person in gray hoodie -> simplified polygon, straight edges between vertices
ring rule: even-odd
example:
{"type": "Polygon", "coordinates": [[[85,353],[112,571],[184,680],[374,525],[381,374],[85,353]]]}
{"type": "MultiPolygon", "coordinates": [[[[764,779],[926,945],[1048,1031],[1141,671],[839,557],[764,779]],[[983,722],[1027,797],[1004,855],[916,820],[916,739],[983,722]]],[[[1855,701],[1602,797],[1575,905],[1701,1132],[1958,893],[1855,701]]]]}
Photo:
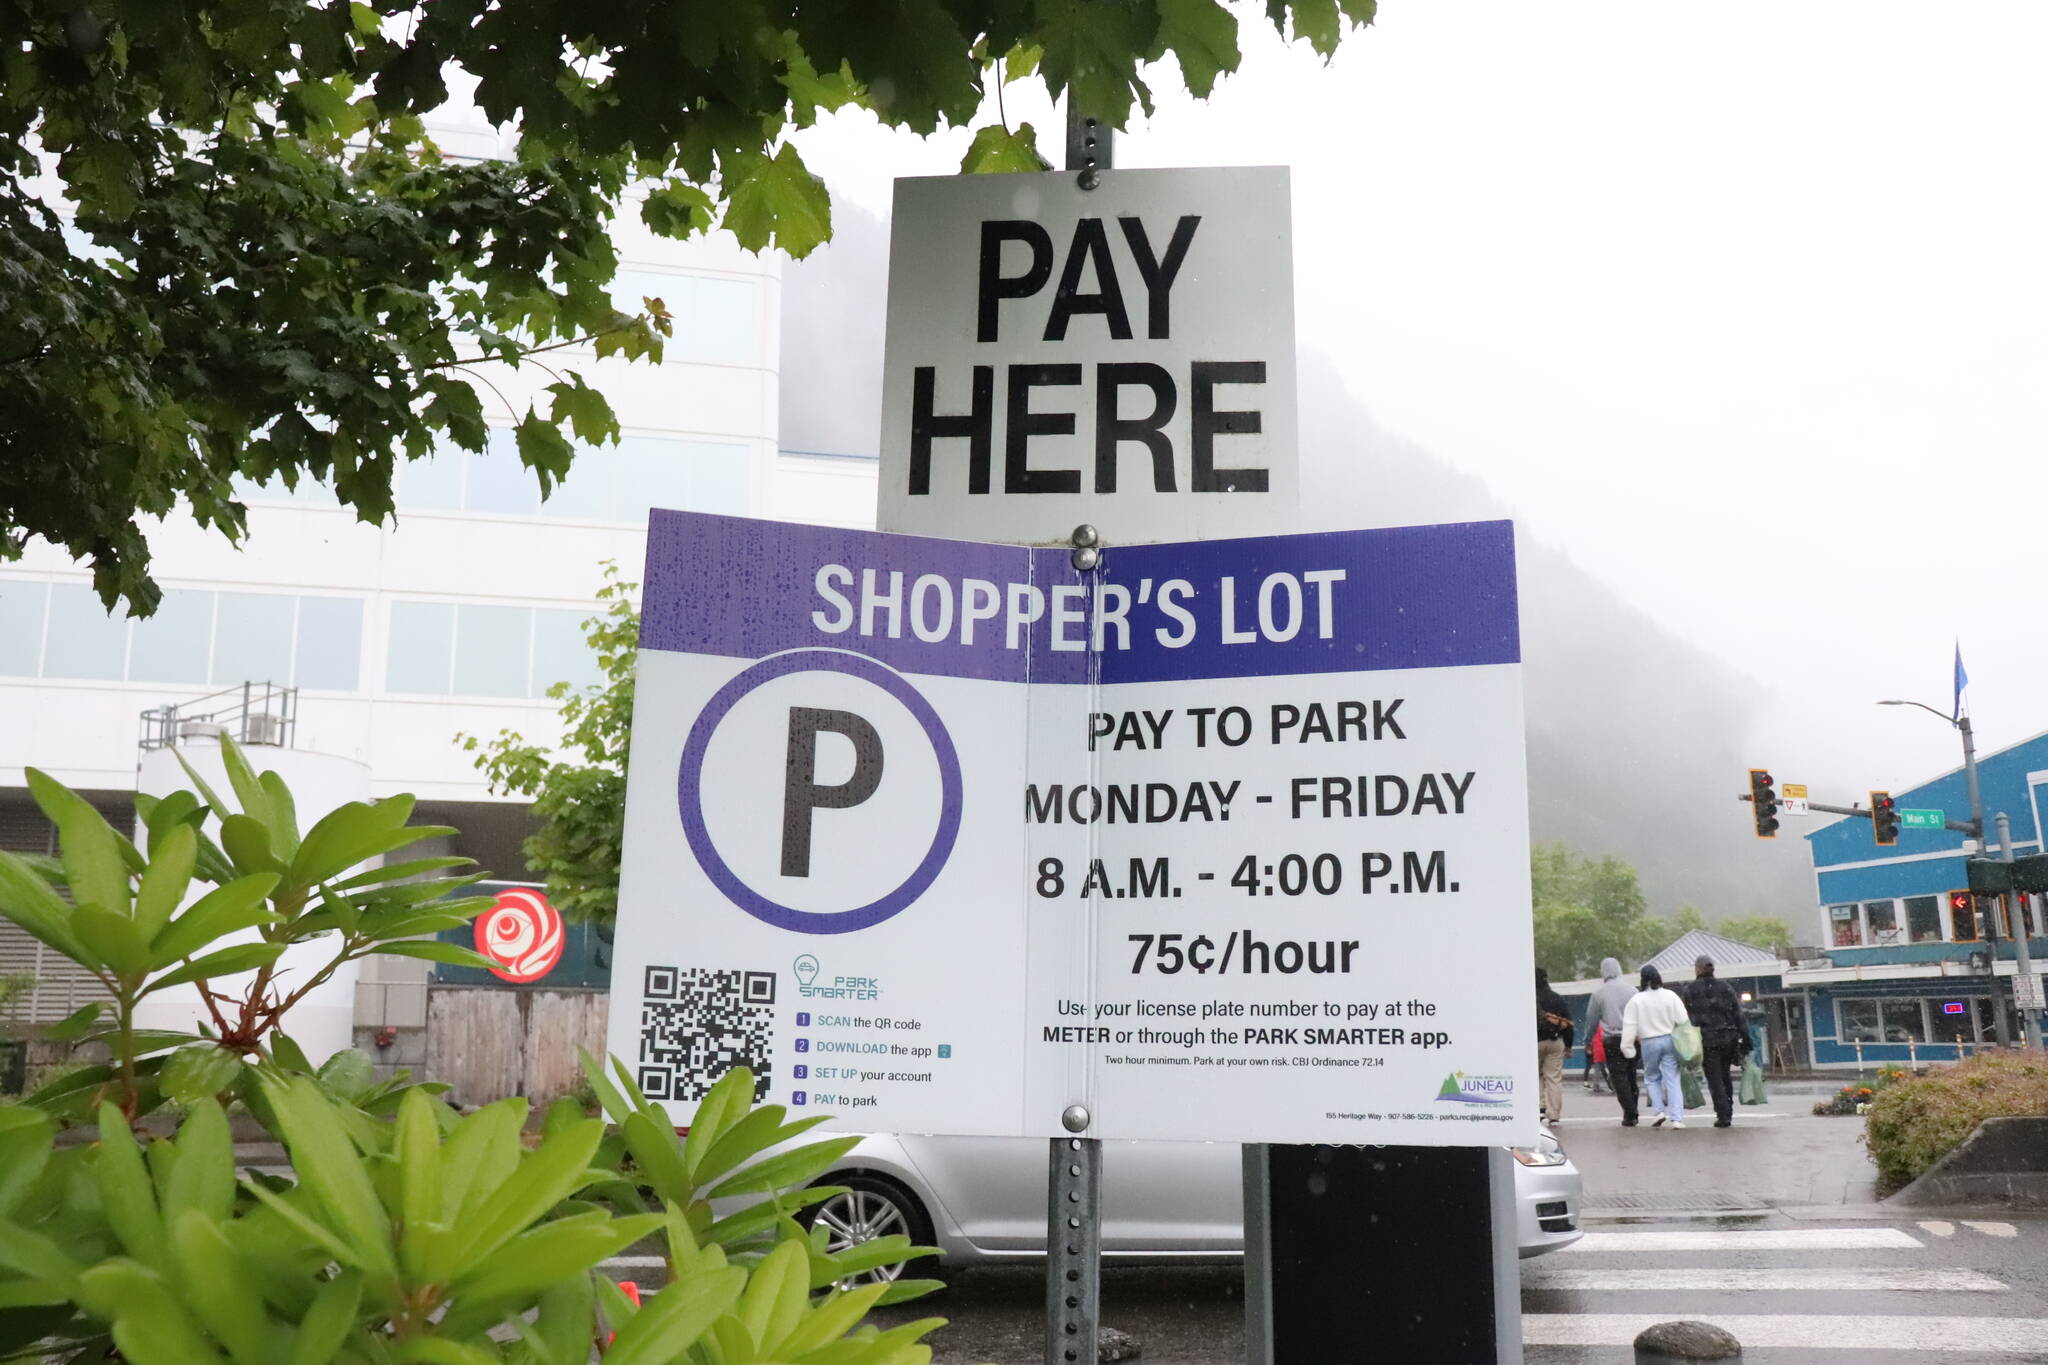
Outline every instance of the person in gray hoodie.
{"type": "Polygon", "coordinates": [[[1634,986],[1622,977],[1620,964],[1614,957],[1606,957],[1600,963],[1601,985],[1595,989],[1589,1001],[1586,1018],[1586,1029],[1589,1039],[1597,1030],[1602,1036],[1607,1073],[1623,1115],[1622,1126],[1637,1126],[1638,1119],[1637,1059],[1623,1056],[1621,1045],[1624,1012],[1629,1001],[1636,993],[1634,986]]]}

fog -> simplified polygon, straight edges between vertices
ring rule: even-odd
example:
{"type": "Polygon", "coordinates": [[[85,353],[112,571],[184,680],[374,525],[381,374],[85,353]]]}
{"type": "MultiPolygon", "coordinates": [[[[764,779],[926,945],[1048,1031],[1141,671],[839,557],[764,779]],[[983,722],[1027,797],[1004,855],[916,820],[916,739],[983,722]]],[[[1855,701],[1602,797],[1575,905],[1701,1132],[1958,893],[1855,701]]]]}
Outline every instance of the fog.
{"type": "MultiPolygon", "coordinates": [[[[1740,675],[1632,606],[1573,562],[1569,547],[1549,543],[1518,532],[1531,790],[1531,833],[1537,841],[1561,839],[1582,854],[1614,854],[1637,867],[1654,914],[1696,904],[1710,919],[1770,912],[1803,927],[1812,915],[1811,880],[1796,824],[1772,846],[1755,840],[1737,798],[1748,761],[1739,749],[1760,701],[1740,675]]],[[[841,196],[831,244],[785,270],[780,424],[785,449],[872,455],[878,441],[888,232],[885,222],[841,196]]],[[[1340,529],[1505,517],[1509,509],[1484,483],[1377,424],[1328,355],[1304,350],[1299,365],[1303,529],[1340,529]]]]}

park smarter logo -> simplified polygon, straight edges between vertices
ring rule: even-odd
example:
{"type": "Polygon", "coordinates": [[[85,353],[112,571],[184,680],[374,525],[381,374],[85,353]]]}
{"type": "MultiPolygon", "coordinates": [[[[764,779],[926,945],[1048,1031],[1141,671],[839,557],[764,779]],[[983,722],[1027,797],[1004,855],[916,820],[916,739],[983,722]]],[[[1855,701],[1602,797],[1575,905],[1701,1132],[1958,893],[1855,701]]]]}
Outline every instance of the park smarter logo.
{"type": "Polygon", "coordinates": [[[1437,1102],[1453,1102],[1489,1105],[1503,1105],[1511,1102],[1514,1085],[1514,1077],[1507,1075],[1482,1075],[1454,1072],[1446,1077],[1436,1097],[1437,1102]]]}

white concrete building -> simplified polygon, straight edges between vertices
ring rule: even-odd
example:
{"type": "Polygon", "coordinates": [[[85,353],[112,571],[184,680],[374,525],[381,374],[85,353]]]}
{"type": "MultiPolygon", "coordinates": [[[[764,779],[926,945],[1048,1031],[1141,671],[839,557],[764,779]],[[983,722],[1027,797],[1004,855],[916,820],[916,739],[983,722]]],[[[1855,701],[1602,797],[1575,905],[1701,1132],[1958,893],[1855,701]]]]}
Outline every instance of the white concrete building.
{"type": "MultiPolygon", "coordinates": [[[[544,504],[504,432],[481,457],[453,451],[402,468],[395,526],[364,526],[320,488],[246,488],[250,535],[239,549],[177,517],[148,529],[164,603],[148,621],[107,616],[83,566],[44,543],[0,570],[0,848],[47,852],[52,836],[24,789],[23,767],[35,766],[90,794],[117,823],[132,819],[141,712],[251,683],[296,689],[295,745],[368,764],[372,794],[417,793],[424,817],[464,829],[460,850],[505,879],[523,879],[521,807],[494,799],[456,735],[493,736],[508,726],[537,741],[557,734],[549,685],[595,674],[581,635],[607,560],[637,580],[650,505],[845,525],[873,524],[874,461],[778,451],[781,262],[744,253],[726,236],[684,245],[652,236],[629,205],[618,220],[620,306],[658,295],[676,320],[662,365],[604,361],[573,349],[548,355],[551,366],[575,368],[609,397],[625,434],[621,445],[583,452],[570,477],[544,504]]],[[[90,985],[13,926],[0,923],[0,974],[34,974],[30,1021],[57,1018],[89,997],[90,985]]],[[[363,985],[357,1025],[424,1023],[423,964],[380,957],[399,977],[363,985]]],[[[480,389],[493,425],[509,425],[552,377],[542,368],[491,366],[480,389]]],[[[456,122],[435,130],[446,152],[481,157],[503,150],[489,128],[456,122]]]]}

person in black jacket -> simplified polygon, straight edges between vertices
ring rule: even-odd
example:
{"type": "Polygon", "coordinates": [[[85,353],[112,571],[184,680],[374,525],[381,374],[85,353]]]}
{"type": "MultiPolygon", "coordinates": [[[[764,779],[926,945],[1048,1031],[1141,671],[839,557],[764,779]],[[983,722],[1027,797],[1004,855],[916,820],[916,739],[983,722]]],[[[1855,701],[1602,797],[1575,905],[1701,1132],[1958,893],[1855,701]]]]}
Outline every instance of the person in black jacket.
{"type": "Polygon", "coordinates": [[[1702,1046],[1701,1061],[1716,1117],[1715,1126],[1724,1129],[1732,1124],[1733,1096],[1730,1068],[1740,1062],[1752,1045],[1743,1020],[1741,1003],[1733,987],[1715,976],[1715,962],[1704,953],[1695,960],[1695,978],[1680,990],[1692,1022],[1700,1029],[1702,1046]]]}
{"type": "Polygon", "coordinates": [[[1546,969],[1539,966],[1536,970],[1536,1032],[1538,1041],[1540,1094],[1542,1118],[1554,1124],[1561,1116],[1563,1096],[1563,1066],[1565,1054],[1571,1049],[1575,1030],[1569,1004],[1550,986],[1546,969]]]}

